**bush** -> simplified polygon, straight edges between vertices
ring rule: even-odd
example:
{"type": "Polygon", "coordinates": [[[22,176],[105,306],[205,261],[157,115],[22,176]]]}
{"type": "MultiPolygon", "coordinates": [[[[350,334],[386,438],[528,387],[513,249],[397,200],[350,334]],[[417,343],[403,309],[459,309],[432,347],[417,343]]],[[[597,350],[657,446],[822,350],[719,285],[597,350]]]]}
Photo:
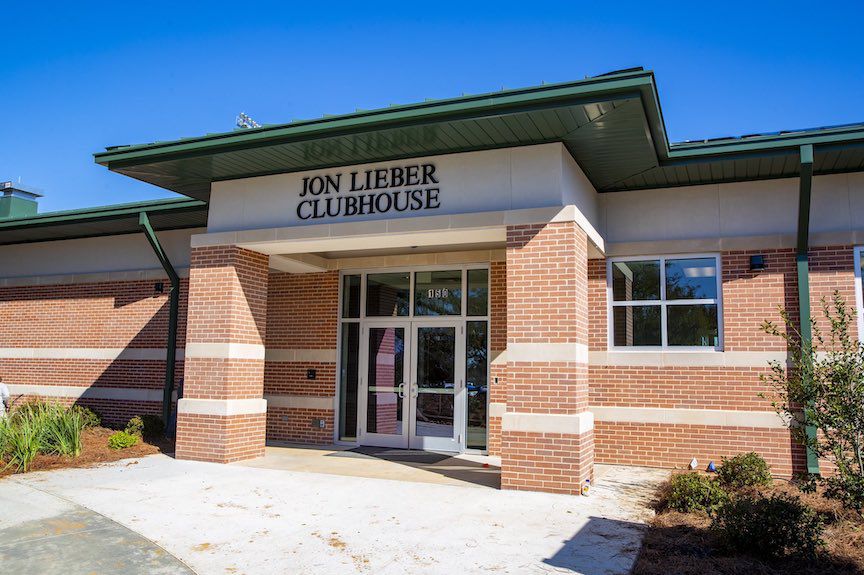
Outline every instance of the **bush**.
{"type": "Polygon", "coordinates": [[[109,437],[108,444],[110,448],[119,450],[134,446],[138,441],[138,436],[125,431],[117,431],[109,437]]]}
{"type": "Polygon", "coordinates": [[[717,472],[717,479],[724,488],[735,490],[747,487],[765,486],[771,485],[773,481],[768,464],[761,456],[754,452],[744,453],[728,459],[724,457],[722,464],[717,472]]]}
{"type": "Polygon", "coordinates": [[[19,472],[27,471],[34,458],[40,453],[63,455],[75,457],[80,454],[82,446],[81,438],[84,422],[79,412],[55,402],[38,400],[25,403],[0,421],[0,458],[6,463],[6,467],[14,467],[19,472]]]}
{"type": "Polygon", "coordinates": [[[8,417],[0,418],[0,457],[5,463],[4,469],[14,467],[17,472],[26,472],[34,458],[38,455],[41,445],[41,433],[38,426],[38,421],[30,417],[14,418],[8,417]]]}
{"type": "Polygon", "coordinates": [[[712,515],[728,500],[728,496],[719,484],[711,479],[698,473],[684,473],[673,476],[670,481],[668,493],[666,499],[666,507],[684,513],[699,511],[712,515]]]}
{"type": "Polygon", "coordinates": [[[84,406],[76,405],[71,408],[74,411],[78,412],[81,417],[84,424],[84,428],[90,428],[99,427],[101,424],[101,416],[95,411],[84,406]]]}
{"type": "Polygon", "coordinates": [[[42,444],[40,450],[45,453],[76,457],[81,454],[82,442],[81,434],[84,428],[84,419],[77,410],[64,408],[58,405],[54,408],[46,411],[44,421],[42,425],[42,444]]]}
{"type": "Polygon", "coordinates": [[[861,510],[864,505],[864,476],[851,473],[839,473],[829,477],[821,478],[823,483],[826,487],[825,493],[826,497],[840,501],[846,507],[861,510]]]}
{"type": "Polygon", "coordinates": [[[762,328],[769,334],[783,338],[792,351],[791,363],[771,361],[771,374],[761,376],[773,388],[772,405],[783,418],[793,436],[819,458],[827,458],[836,468],[834,476],[813,478],[826,487],[826,495],[860,512],[864,507],[864,404],[861,399],[864,368],[864,344],[854,332],[856,323],[854,307],[848,307],[839,292],[835,290],[831,304],[823,298],[822,302],[823,314],[830,325],[830,333],[824,335],[815,321],[811,317],[812,339],[808,343],[786,311],[780,310],[785,327],[766,321],[762,328]]]}
{"type": "Polygon", "coordinates": [[[128,422],[124,431],[128,434],[140,437],[142,436],[145,428],[144,422],[141,416],[133,416],[128,422]]]}
{"type": "Polygon", "coordinates": [[[739,497],[721,507],[712,526],[726,545],[732,549],[764,558],[773,559],[789,556],[807,557],[812,558],[824,544],[822,538],[823,524],[817,513],[796,497],[784,494],[778,494],[770,497],[752,496],[739,497]]]}
{"type": "Polygon", "coordinates": [[[157,437],[163,433],[164,429],[164,424],[162,419],[160,416],[151,414],[146,414],[141,416],[143,423],[143,433],[145,437],[157,437]]]}

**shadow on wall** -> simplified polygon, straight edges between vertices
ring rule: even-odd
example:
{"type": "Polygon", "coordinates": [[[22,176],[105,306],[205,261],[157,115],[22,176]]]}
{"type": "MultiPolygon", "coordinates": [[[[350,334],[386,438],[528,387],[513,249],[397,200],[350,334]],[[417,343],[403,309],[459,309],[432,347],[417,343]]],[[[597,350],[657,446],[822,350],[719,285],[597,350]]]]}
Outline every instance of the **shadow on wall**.
{"type": "Polygon", "coordinates": [[[543,560],[543,563],[553,568],[555,572],[575,573],[583,575],[625,575],[630,573],[639,554],[642,538],[648,526],[642,524],[598,517],[590,517],[587,523],[571,538],[562,542],[562,547],[550,558],[543,560]]]}
{"type": "MultiPolygon", "coordinates": [[[[0,314],[4,327],[0,346],[73,349],[125,348],[116,359],[52,359],[0,358],[0,375],[5,383],[12,385],[56,386],[84,388],[77,399],[58,397],[60,401],[82,405],[98,411],[106,425],[124,425],[132,416],[148,413],[161,415],[169,312],[167,281],[163,282],[165,292],[161,293],[155,287],[160,280],[143,280],[113,284],[78,284],[58,286],[31,286],[0,289],[0,314]],[[105,300],[103,305],[93,300],[105,300]]],[[[188,284],[184,278],[181,283],[180,309],[178,331],[178,349],[183,350],[185,339],[185,326],[188,284]]],[[[175,375],[175,389],[183,375],[183,361],[177,361],[175,375]]],[[[29,396],[12,398],[22,402],[29,396]]]]}

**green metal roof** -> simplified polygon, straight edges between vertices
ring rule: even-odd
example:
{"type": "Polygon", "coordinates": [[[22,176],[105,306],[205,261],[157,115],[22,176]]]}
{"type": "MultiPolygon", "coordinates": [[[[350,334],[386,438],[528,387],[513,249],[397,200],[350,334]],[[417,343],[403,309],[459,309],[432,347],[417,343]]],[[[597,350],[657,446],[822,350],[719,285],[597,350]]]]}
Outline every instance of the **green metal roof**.
{"type": "Polygon", "coordinates": [[[206,227],[208,211],[207,204],[203,201],[186,198],[147,201],[73,210],[43,213],[23,218],[0,220],[0,245],[135,233],[141,233],[138,218],[141,212],[147,212],[155,230],[162,230],[206,227]]]}
{"type": "Polygon", "coordinates": [[[193,197],[207,199],[211,182],[216,181],[369,162],[551,142],[564,142],[599,188],[609,185],[621,177],[619,173],[637,174],[654,164],[654,139],[666,144],[658,107],[645,106],[644,102],[656,102],[652,73],[638,70],[566,83],[427,102],[356,113],[167,142],[112,148],[95,156],[96,161],[114,171],[193,197]]]}
{"type": "Polygon", "coordinates": [[[112,170],[191,197],[208,200],[211,182],[279,173],[449,153],[556,142],[563,142],[599,192],[795,176],[797,172],[797,147],[808,143],[816,145],[815,174],[864,170],[864,124],[674,144],[668,143],[653,72],[635,69],[570,82],[372,110],[173,141],[130,146],[115,146],[95,155],[96,161],[112,170]]]}

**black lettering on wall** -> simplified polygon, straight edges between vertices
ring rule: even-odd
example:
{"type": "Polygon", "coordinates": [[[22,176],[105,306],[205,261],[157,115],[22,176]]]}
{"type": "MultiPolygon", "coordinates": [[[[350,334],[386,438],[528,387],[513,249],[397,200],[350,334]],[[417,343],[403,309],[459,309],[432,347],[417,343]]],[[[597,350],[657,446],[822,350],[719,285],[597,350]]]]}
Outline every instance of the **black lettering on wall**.
{"type": "Polygon", "coordinates": [[[307,198],[299,202],[296,209],[297,217],[301,220],[333,218],[391,212],[433,210],[441,208],[440,187],[427,185],[440,182],[434,163],[379,168],[350,172],[350,181],[343,196],[342,189],[342,173],[326,174],[303,177],[299,198],[307,198]]]}
{"type": "Polygon", "coordinates": [[[431,164],[423,164],[423,184],[425,185],[429,183],[439,183],[438,179],[435,177],[434,173],[436,169],[435,165],[431,164]]]}

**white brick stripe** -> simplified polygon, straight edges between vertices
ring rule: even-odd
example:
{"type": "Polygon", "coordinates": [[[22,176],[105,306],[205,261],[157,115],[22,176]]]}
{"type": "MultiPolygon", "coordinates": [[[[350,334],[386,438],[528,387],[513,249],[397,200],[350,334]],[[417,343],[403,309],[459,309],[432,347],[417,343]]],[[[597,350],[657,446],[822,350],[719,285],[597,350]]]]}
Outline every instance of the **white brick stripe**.
{"type": "Polygon", "coordinates": [[[491,402],[487,405],[489,410],[488,415],[491,417],[502,417],[506,410],[506,403],[501,403],[491,402]]]}
{"type": "Polygon", "coordinates": [[[259,414],[266,413],[267,403],[266,399],[237,399],[227,400],[193,399],[183,398],[178,401],[178,414],[191,414],[220,416],[224,417],[238,415],[259,414]]]}
{"type": "Polygon", "coordinates": [[[511,343],[507,345],[506,358],[507,362],[565,362],[588,363],[589,355],[587,345],[578,343],[511,343]]]}
{"type": "MultiPolygon", "coordinates": [[[[10,348],[0,348],[0,359],[72,359],[95,360],[143,360],[147,361],[164,360],[166,356],[166,349],[154,348],[76,348],[72,347],[54,348],[43,348],[12,347],[10,348]]],[[[176,349],[176,360],[183,360],[185,355],[183,349],[176,349]]]]}
{"type": "Polygon", "coordinates": [[[337,359],[337,349],[289,349],[267,348],[265,354],[265,360],[275,362],[303,362],[326,363],[335,363],[337,359]]]}
{"type": "Polygon", "coordinates": [[[589,408],[595,413],[596,421],[601,422],[634,423],[645,423],[667,425],[701,425],[731,427],[748,427],[777,429],[786,427],[785,423],[776,412],[754,411],[684,409],[617,407],[602,407],[598,406],[589,408]]]}
{"type": "Polygon", "coordinates": [[[296,395],[266,395],[265,398],[268,403],[268,407],[275,408],[308,409],[331,410],[335,410],[335,397],[298,396],[296,395]]]}
{"type": "Polygon", "coordinates": [[[84,387],[37,385],[8,384],[10,393],[13,398],[20,395],[47,397],[51,398],[92,399],[134,401],[161,402],[163,393],[162,389],[142,389],[107,387],[84,387]]]}
{"type": "Polygon", "coordinates": [[[235,359],[246,359],[265,360],[265,346],[258,344],[226,343],[194,343],[187,342],[185,349],[185,358],[192,358],[235,359]]]}
{"type": "Polygon", "coordinates": [[[527,432],[536,433],[557,433],[573,435],[580,435],[594,429],[594,420],[592,412],[584,412],[577,414],[544,414],[509,412],[504,412],[502,420],[502,431],[509,431],[527,432]]]}

